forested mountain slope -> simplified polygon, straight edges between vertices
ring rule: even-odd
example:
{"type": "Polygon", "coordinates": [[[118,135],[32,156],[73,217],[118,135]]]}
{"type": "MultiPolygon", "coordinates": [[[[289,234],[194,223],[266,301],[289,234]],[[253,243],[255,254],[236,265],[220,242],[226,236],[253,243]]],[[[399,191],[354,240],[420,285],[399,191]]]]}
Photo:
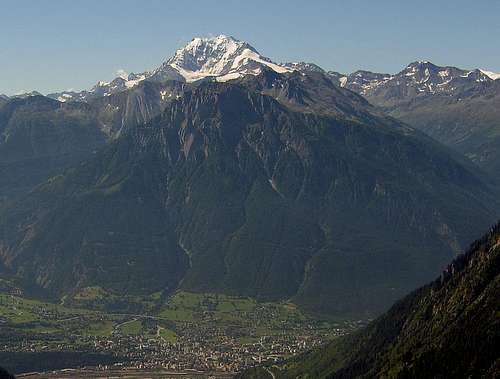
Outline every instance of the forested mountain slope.
{"type": "MultiPolygon", "coordinates": [[[[497,378],[500,374],[500,356],[497,347],[500,343],[500,319],[498,315],[500,308],[500,227],[498,225],[481,239],[475,242],[466,253],[453,261],[435,281],[415,291],[398,302],[386,313],[359,332],[332,342],[329,346],[302,356],[288,363],[284,370],[273,369],[275,378],[468,378],[497,378]]],[[[241,377],[270,377],[269,370],[257,369],[246,373],[241,377]]]]}
{"type": "MultiPolygon", "coordinates": [[[[0,258],[3,275],[19,278],[28,289],[58,298],[85,286],[96,285],[121,293],[146,293],[179,289],[231,293],[273,300],[290,299],[313,311],[347,314],[371,314],[379,312],[396,299],[434,276],[459,250],[497,217],[499,206],[494,189],[480,173],[419,132],[380,114],[361,97],[337,86],[325,74],[279,73],[264,70],[262,74],[224,83],[168,84],[175,93],[148,123],[120,130],[111,144],[89,160],[37,187],[34,191],[0,210],[0,258]]],[[[141,83],[134,91],[144,91],[155,84],[141,83]]]]}

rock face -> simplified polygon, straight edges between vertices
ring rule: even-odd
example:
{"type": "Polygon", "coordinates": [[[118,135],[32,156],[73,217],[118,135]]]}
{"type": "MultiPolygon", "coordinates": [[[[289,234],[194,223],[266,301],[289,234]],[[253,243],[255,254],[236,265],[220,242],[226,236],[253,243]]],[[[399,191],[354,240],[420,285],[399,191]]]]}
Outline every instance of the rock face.
{"type": "Polygon", "coordinates": [[[500,125],[500,81],[497,74],[481,70],[464,70],[453,67],[441,67],[425,61],[412,63],[399,73],[394,75],[359,71],[338,80],[339,84],[362,95],[372,103],[397,118],[423,131],[432,137],[465,155],[498,180],[500,165],[500,140],[498,136],[500,125]]]}
{"type": "Polygon", "coordinates": [[[88,105],[101,111],[97,116],[115,141],[88,161],[41,185],[20,201],[8,203],[0,212],[0,256],[4,273],[21,278],[26,288],[59,297],[85,286],[97,285],[122,293],[146,293],[162,290],[216,291],[273,300],[290,299],[311,310],[344,314],[377,313],[406,292],[430,279],[473,237],[497,217],[499,206],[491,186],[468,164],[455,159],[448,151],[420,133],[378,113],[362,97],[335,85],[330,77],[320,72],[280,74],[263,68],[262,74],[224,83],[142,83],[132,90],[95,100],[88,105]],[[147,122],[133,126],[138,120],[147,122]]]}
{"type": "MultiPolygon", "coordinates": [[[[461,256],[448,266],[438,279],[407,296],[396,304],[385,314],[358,333],[333,342],[326,348],[310,353],[288,364],[285,370],[276,372],[274,378],[380,378],[465,377],[492,378],[500,376],[500,361],[497,347],[500,342],[500,322],[498,317],[500,282],[500,227],[497,226],[481,239],[474,243],[466,254],[461,256]]],[[[256,372],[250,372],[242,376],[250,378],[256,372]]]]}

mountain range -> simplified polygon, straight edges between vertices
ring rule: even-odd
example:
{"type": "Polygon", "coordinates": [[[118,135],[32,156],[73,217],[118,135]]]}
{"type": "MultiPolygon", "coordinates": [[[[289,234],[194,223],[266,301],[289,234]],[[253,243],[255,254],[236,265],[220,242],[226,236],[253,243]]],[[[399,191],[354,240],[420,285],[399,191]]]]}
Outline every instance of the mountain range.
{"type": "MultiPolygon", "coordinates": [[[[427,61],[415,61],[396,74],[378,73],[360,70],[349,74],[327,71],[312,63],[300,62],[278,64],[261,55],[249,44],[224,35],[210,38],[196,38],[155,69],[138,74],[122,74],[110,82],[99,81],[92,89],[79,92],[69,91],[49,94],[48,97],[64,102],[77,101],[89,102],[94,99],[129,90],[144,81],[161,83],[170,80],[190,83],[205,80],[227,81],[249,75],[258,75],[265,67],[280,73],[295,71],[323,73],[333,79],[339,86],[347,88],[361,95],[384,112],[420,130],[466,156],[497,180],[500,163],[498,130],[500,81],[500,74],[481,69],[466,70],[450,66],[439,66],[427,61]]],[[[34,91],[16,97],[26,97],[40,94],[34,91]]],[[[3,94],[0,103],[9,99],[3,94]]]]}
{"type": "Polygon", "coordinates": [[[372,315],[380,312],[402,295],[431,279],[482,230],[497,219],[500,208],[497,185],[470,161],[412,127],[386,115],[383,105],[374,106],[350,88],[355,84],[349,78],[306,63],[275,64],[246,43],[225,36],[196,38],[155,70],[119,78],[83,93],[51,95],[59,100],[37,95],[0,100],[0,196],[0,274],[19,282],[28,294],[59,299],[93,285],[121,294],[170,293],[179,289],[201,292],[218,292],[255,297],[264,300],[290,300],[313,312],[372,315]]]}
{"type": "Polygon", "coordinates": [[[184,47],[176,51],[173,57],[168,59],[156,69],[138,74],[122,74],[110,82],[99,81],[90,91],[76,92],[62,92],[50,94],[47,96],[63,102],[77,100],[84,101],[96,96],[106,96],[132,88],[144,80],[160,82],[175,80],[189,83],[202,80],[215,80],[221,82],[240,78],[246,75],[258,75],[265,66],[279,73],[289,72],[293,69],[272,62],[269,58],[262,56],[249,44],[224,35],[210,38],[195,38],[184,47]]]}
{"type": "Polygon", "coordinates": [[[136,74],[123,75],[110,82],[100,82],[89,91],[53,93],[47,96],[63,101],[79,100],[84,101],[97,96],[105,96],[129,89],[144,80],[156,81],[175,80],[190,82],[209,79],[224,81],[260,73],[262,67],[268,67],[280,73],[296,70],[303,72],[321,72],[336,80],[338,84],[359,94],[392,116],[419,129],[439,141],[465,155],[497,179],[500,166],[498,125],[499,113],[500,74],[481,69],[466,70],[450,66],[439,66],[427,61],[418,61],[411,63],[397,74],[379,73],[360,70],[349,74],[327,71],[312,63],[299,62],[278,64],[261,55],[248,44],[222,35],[214,38],[195,38],[185,48],[178,50],[174,56],[154,70],[136,74]]]}
{"type": "Polygon", "coordinates": [[[498,310],[500,306],[498,294],[500,287],[500,228],[497,224],[481,239],[472,244],[469,250],[447,266],[438,279],[412,293],[396,303],[389,311],[357,333],[335,340],[325,347],[291,360],[279,369],[275,367],[254,369],[242,374],[241,378],[438,378],[497,378],[500,374],[500,360],[496,346],[500,341],[498,310]]]}
{"type": "Polygon", "coordinates": [[[420,130],[469,158],[484,170],[497,179],[500,166],[500,140],[498,136],[500,129],[500,75],[482,70],[464,70],[449,66],[441,67],[426,61],[413,62],[396,75],[358,71],[347,76],[340,76],[339,85],[359,93],[372,103],[390,115],[420,130]]]}

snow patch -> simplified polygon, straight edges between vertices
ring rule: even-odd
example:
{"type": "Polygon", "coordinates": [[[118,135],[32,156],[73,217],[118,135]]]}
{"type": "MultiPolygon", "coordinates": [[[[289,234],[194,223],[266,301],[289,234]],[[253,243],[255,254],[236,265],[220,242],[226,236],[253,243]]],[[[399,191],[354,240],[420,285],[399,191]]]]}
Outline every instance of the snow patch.
{"type": "Polygon", "coordinates": [[[183,48],[176,51],[174,57],[167,61],[166,66],[169,66],[179,73],[187,82],[192,82],[209,77],[214,77],[218,81],[226,81],[239,78],[244,75],[256,75],[260,73],[262,66],[266,66],[278,73],[292,72],[291,68],[281,66],[262,56],[252,47],[246,43],[224,35],[220,35],[213,38],[195,38],[183,48]]]}
{"type": "Polygon", "coordinates": [[[500,79],[500,73],[497,73],[485,70],[480,69],[481,72],[485,75],[489,77],[490,79],[495,80],[500,79]]]}

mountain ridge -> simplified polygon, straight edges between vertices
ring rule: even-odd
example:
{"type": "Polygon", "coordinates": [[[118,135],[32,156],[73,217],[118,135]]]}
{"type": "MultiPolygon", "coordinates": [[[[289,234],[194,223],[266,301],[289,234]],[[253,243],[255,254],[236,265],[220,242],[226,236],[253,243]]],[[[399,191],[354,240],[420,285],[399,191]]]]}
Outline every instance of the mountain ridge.
{"type": "Polygon", "coordinates": [[[498,181],[498,171],[500,167],[500,157],[499,153],[500,139],[498,139],[500,114],[500,79],[493,80],[481,70],[464,70],[449,66],[441,67],[428,62],[414,62],[396,75],[359,72],[352,74],[344,81],[343,86],[363,95],[366,99],[386,113],[422,131],[437,140],[469,158],[498,181]]]}
{"type": "MultiPolygon", "coordinates": [[[[395,74],[384,74],[361,70],[356,71],[350,74],[342,74],[335,71],[328,71],[313,63],[303,61],[276,63],[270,59],[261,55],[256,49],[247,42],[238,40],[231,36],[222,34],[212,37],[195,37],[183,47],[178,50],[155,69],[138,73],[132,73],[128,74],[123,71],[112,81],[99,81],[90,90],[78,91],[71,90],[47,94],[47,96],[62,102],[71,101],[84,101],[101,96],[106,96],[135,87],[139,83],[145,80],[159,81],[174,80],[189,82],[211,79],[221,81],[233,80],[246,75],[258,75],[264,66],[280,73],[296,71],[303,72],[320,72],[329,75],[337,80],[339,85],[353,90],[358,93],[369,96],[382,84],[414,75],[418,66],[426,66],[427,71],[432,72],[439,68],[439,77],[443,80],[432,84],[434,88],[423,85],[416,89],[420,92],[449,92],[450,88],[448,78],[451,72],[458,73],[461,78],[469,78],[477,82],[487,82],[494,81],[500,78],[500,74],[484,69],[463,70],[452,66],[438,66],[428,61],[423,60],[412,62],[402,72],[395,74]],[[355,77],[372,76],[363,80],[363,84],[357,83],[355,77]]],[[[37,91],[16,96],[40,95],[37,91]]]]}

